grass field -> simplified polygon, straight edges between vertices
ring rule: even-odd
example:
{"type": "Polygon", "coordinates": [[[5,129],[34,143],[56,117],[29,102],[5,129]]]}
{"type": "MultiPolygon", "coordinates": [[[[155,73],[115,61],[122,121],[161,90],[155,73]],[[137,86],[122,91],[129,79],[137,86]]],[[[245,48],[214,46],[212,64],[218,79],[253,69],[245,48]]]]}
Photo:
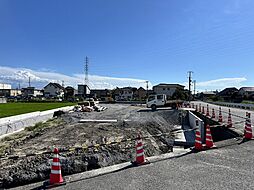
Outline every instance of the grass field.
{"type": "Polygon", "coordinates": [[[21,114],[37,111],[43,111],[61,107],[75,105],[75,103],[69,103],[56,102],[52,103],[12,103],[0,104],[0,118],[16,115],[21,114]]]}

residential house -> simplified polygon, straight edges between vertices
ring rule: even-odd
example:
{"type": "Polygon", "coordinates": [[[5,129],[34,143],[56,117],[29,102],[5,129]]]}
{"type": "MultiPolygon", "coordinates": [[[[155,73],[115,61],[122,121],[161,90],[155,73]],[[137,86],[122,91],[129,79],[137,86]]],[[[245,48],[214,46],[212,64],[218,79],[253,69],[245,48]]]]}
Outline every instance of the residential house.
{"type": "Polygon", "coordinates": [[[145,100],[147,96],[147,91],[142,87],[139,88],[135,91],[133,95],[134,97],[134,99],[141,100],[145,100]]]}
{"type": "Polygon", "coordinates": [[[218,96],[222,98],[223,98],[224,101],[229,101],[229,102],[233,101],[233,99],[237,96],[239,91],[238,90],[237,88],[233,87],[229,88],[226,88],[218,93],[218,96]]]}
{"type": "Polygon", "coordinates": [[[180,90],[184,91],[184,88],[185,86],[178,84],[170,84],[162,83],[160,84],[159,84],[155,86],[153,86],[153,90],[155,94],[166,94],[167,96],[167,98],[171,98],[177,89],[180,90]]]}
{"type": "Polygon", "coordinates": [[[216,94],[216,92],[212,91],[204,91],[206,92],[202,92],[197,95],[199,99],[203,100],[207,100],[213,98],[216,94]]]}
{"type": "Polygon", "coordinates": [[[21,89],[12,89],[12,86],[10,84],[6,84],[0,83],[0,97],[5,97],[9,98],[10,97],[14,97],[21,96],[22,92],[21,93],[21,89]]]}
{"type": "Polygon", "coordinates": [[[243,99],[248,99],[254,95],[254,87],[243,87],[239,89],[239,94],[243,97],[245,98],[243,99]]]}
{"type": "Polygon", "coordinates": [[[26,87],[28,88],[23,88],[21,89],[22,95],[22,97],[26,98],[33,97],[42,97],[43,95],[43,91],[38,89],[35,89],[35,87],[26,87]]]}
{"type": "Polygon", "coordinates": [[[118,88],[116,88],[111,91],[112,97],[114,100],[118,100],[120,96],[121,92],[121,89],[117,87],[118,88]]]}
{"type": "Polygon", "coordinates": [[[79,84],[78,87],[78,96],[81,97],[85,98],[90,96],[90,89],[88,85],[79,84]]]}
{"type": "Polygon", "coordinates": [[[47,98],[63,98],[65,93],[65,88],[59,84],[57,83],[53,83],[51,82],[45,86],[44,89],[44,96],[47,98]]]}
{"type": "Polygon", "coordinates": [[[94,89],[90,91],[91,98],[92,97],[101,99],[100,98],[110,97],[111,95],[111,91],[107,89],[94,89]]]}
{"type": "Polygon", "coordinates": [[[11,85],[10,84],[6,84],[0,83],[0,97],[9,97],[10,95],[11,85]]]}
{"type": "Polygon", "coordinates": [[[119,88],[118,87],[112,91],[112,95],[115,100],[120,101],[125,101],[132,100],[134,97],[134,93],[137,89],[138,88],[128,87],[119,88]]]}
{"type": "Polygon", "coordinates": [[[123,101],[131,100],[133,99],[134,91],[138,89],[137,88],[127,87],[123,87],[125,88],[121,88],[120,95],[118,99],[119,100],[125,100],[123,101]]]}
{"type": "Polygon", "coordinates": [[[78,93],[78,91],[74,88],[70,86],[67,86],[65,89],[65,99],[73,99],[78,93]]]}

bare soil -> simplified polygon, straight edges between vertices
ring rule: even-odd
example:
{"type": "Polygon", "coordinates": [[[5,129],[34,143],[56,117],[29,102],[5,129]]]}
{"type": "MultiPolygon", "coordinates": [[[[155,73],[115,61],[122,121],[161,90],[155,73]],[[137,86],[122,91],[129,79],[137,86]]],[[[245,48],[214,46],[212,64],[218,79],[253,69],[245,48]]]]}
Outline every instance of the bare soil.
{"type": "MultiPolygon", "coordinates": [[[[179,112],[176,110],[164,109],[153,112],[141,106],[135,106],[119,104],[102,105],[109,108],[102,112],[77,112],[67,113],[58,118],[53,119],[45,123],[34,126],[0,140],[0,155],[5,156],[26,154],[35,153],[51,150],[55,147],[62,148],[71,148],[85,145],[100,144],[110,142],[114,142],[122,139],[135,138],[139,132],[144,136],[154,135],[164,133],[170,133],[160,137],[151,137],[144,140],[145,155],[148,156],[158,155],[164,153],[170,152],[172,147],[173,135],[172,131],[176,126],[180,125],[178,118],[179,112]],[[79,123],[80,119],[117,119],[118,123],[79,123]]],[[[135,159],[135,141],[120,143],[77,151],[64,152],[60,153],[60,160],[62,167],[62,173],[64,176],[111,165],[133,160],[135,159]]],[[[0,159],[0,188],[5,188],[17,186],[48,179],[50,174],[52,154],[40,155],[14,159],[0,159]]]]}

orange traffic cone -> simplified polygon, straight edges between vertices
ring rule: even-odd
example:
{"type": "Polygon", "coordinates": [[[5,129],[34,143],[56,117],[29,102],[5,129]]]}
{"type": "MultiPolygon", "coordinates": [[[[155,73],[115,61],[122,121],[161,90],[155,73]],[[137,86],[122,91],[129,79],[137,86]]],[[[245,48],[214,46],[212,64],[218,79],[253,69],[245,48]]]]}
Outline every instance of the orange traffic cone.
{"type": "Polygon", "coordinates": [[[136,165],[142,165],[150,163],[146,160],[145,161],[145,156],[144,151],[143,144],[140,134],[138,134],[136,144],[136,161],[132,163],[136,165]]]}
{"type": "Polygon", "coordinates": [[[53,163],[52,164],[50,178],[50,182],[51,186],[53,184],[60,184],[64,182],[64,181],[61,174],[61,167],[59,157],[59,152],[57,148],[55,148],[54,151],[53,163]]]}
{"type": "Polygon", "coordinates": [[[202,114],[205,114],[205,110],[203,105],[202,108],[202,114]]]}
{"type": "Polygon", "coordinates": [[[246,112],[246,122],[244,132],[244,139],[248,140],[252,139],[253,135],[252,134],[252,129],[251,124],[250,113],[246,112]]]}
{"type": "Polygon", "coordinates": [[[211,115],[209,113],[209,105],[207,103],[207,109],[206,116],[207,116],[211,115]]]}
{"type": "Polygon", "coordinates": [[[228,122],[228,126],[229,128],[232,127],[232,123],[231,112],[229,108],[228,122]]]}
{"type": "Polygon", "coordinates": [[[212,119],[215,119],[216,118],[215,113],[214,107],[212,110],[212,119]]]}
{"type": "Polygon", "coordinates": [[[196,120],[196,127],[197,127],[195,135],[195,145],[194,149],[199,151],[202,150],[202,146],[201,133],[200,133],[198,120],[196,120]]]}
{"type": "Polygon", "coordinates": [[[222,122],[223,122],[223,120],[221,110],[221,106],[219,109],[219,120],[217,121],[222,122]]]}
{"type": "Polygon", "coordinates": [[[209,124],[207,124],[206,129],[206,146],[205,144],[206,148],[210,148],[214,147],[213,139],[211,133],[209,124]]]}

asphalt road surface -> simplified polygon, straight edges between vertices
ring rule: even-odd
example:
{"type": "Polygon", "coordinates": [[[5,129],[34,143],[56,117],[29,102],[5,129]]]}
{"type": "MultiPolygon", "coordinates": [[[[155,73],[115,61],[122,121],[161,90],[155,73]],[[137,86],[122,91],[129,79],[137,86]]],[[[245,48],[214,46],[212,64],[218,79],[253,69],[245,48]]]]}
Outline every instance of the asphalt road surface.
{"type": "Polygon", "coordinates": [[[177,158],[156,162],[145,166],[132,168],[117,172],[93,178],[70,183],[65,186],[56,188],[58,190],[66,189],[64,190],[95,189],[124,189],[122,190],[139,189],[157,190],[166,189],[186,189],[190,190],[205,189],[254,189],[254,148],[253,150],[254,141],[246,142],[242,144],[238,144],[236,138],[216,144],[218,145],[218,149],[214,149],[197,153],[193,153],[177,158]]]}
{"type": "Polygon", "coordinates": [[[212,113],[212,109],[215,109],[216,121],[218,121],[219,111],[219,107],[221,107],[223,119],[223,123],[227,123],[228,121],[228,117],[229,109],[230,109],[232,117],[233,126],[237,131],[238,133],[243,134],[244,130],[246,113],[247,112],[251,113],[251,117],[252,125],[254,125],[254,113],[253,111],[236,108],[235,108],[220,106],[199,101],[195,101],[191,103],[193,103],[196,105],[200,105],[205,107],[205,114],[207,110],[207,104],[209,105],[209,109],[210,117],[212,113]]]}

